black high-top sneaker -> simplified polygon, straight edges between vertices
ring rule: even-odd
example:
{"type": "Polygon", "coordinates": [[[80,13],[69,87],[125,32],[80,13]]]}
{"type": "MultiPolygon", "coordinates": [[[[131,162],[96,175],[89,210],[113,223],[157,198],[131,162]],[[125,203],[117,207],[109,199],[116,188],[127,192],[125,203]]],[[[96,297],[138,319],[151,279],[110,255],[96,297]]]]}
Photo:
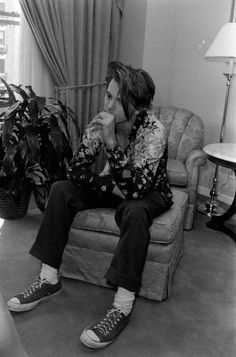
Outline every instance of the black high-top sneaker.
{"type": "Polygon", "coordinates": [[[117,308],[113,307],[112,309],[107,312],[105,317],[99,322],[92,326],[87,327],[83,332],[80,337],[81,342],[86,346],[92,348],[101,348],[105,347],[114,341],[116,338],[126,326],[128,324],[131,313],[127,316],[117,308]]]}
{"type": "Polygon", "coordinates": [[[35,282],[32,283],[23,293],[19,294],[12,298],[7,302],[8,310],[16,312],[22,312],[34,309],[36,307],[42,302],[49,299],[54,297],[60,293],[62,289],[62,285],[60,280],[55,284],[51,284],[45,279],[38,277],[35,282]]]}

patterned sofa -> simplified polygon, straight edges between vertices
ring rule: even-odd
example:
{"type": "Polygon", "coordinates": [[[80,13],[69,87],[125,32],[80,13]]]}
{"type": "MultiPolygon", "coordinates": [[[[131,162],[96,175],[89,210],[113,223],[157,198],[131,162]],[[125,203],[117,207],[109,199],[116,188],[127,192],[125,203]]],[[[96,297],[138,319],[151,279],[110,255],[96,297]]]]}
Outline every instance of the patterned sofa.
{"type": "MultiPolygon", "coordinates": [[[[150,229],[151,239],[143,274],[142,286],[139,295],[152,300],[161,301],[170,297],[173,279],[177,265],[183,253],[183,228],[191,229],[196,207],[197,188],[200,166],[205,163],[205,156],[201,150],[203,143],[204,129],[201,119],[189,111],[172,107],[156,107],[155,113],[165,126],[168,134],[169,151],[168,174],[172,188],[174,205],[169,210],[155,219],[150,229]]],[[[110,264],[119,236],[119,230],[115,222],[113,209],[92,209],[77,213],[72,225],[67,246],[64,252],[61,268],[62,276],[72,278],[99,285],[108,287],[104,275],[110,264]]]]}

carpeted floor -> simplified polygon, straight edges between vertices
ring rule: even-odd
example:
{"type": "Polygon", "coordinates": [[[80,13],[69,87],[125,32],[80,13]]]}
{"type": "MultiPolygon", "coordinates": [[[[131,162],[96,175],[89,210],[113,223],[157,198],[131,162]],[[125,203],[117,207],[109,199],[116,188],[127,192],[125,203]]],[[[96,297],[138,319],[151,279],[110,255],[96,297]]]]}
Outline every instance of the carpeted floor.
{"type": "MultiPolygon", "coordinates": [[[[169,300],[159,303],[138,298],[133,313],[130,323],[126,329],[112,345],[103,350],[97,351],[89,350],[80,343],[79,337],[84,327],[100,318],[113,301],[114,291],[80,282],[66,279],[63,280],[63,293],[55,299],[44,303],[33,311],[20,314],[12,314],[18,332],[22,342],[30,357],[64,357],[89,356],[95,353],[100,356],[129,357],[236,357],[236,247],[234,242],[225,234],[213,231],[206,227],[207,217],[198,213],[194,231],[185,232],[185,252],[176,272],[173,287],[172,295],[169,300]]],[[[28,214],[24,219],[2,222],[0,233],[0,291],[5,301],[17,293],[22,291],[34,279],[38,272],[39,263],[27,253],[33,241],[42,216],[35,214],[28,214]]]]}

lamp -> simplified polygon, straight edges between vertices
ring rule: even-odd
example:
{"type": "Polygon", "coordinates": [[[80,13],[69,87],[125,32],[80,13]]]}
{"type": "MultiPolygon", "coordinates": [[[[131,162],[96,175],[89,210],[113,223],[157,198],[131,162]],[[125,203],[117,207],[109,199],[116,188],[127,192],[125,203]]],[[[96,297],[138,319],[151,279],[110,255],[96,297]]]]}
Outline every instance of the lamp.
{"type": "MultiPolygon", "coordinates": [[[[218,33],[212,44],[205,55],[205,59],[209,61],[213,61],[222,62],[228,63],[229,67],[228,73],[224,73],[226,80],[226,91],[224,104],[223,115],[220,132],[219,142],[222,143],[224,138],[225,123],[227,115],[228,103],[230,91],[231,81],[233,74],[234,65],[236,61],[236,22],[231,22],[223,25],[223,26],[218,33]]],[[[218,165],[216,165],[213,181],[212,187],[210,193],[210,201],[206,202],[204,210],[200,210],[210,216],[214,215],[216,216],[222,214],[222,209],[217,202],[216,198],[217,196],[217,187],[218,169],[218,165]]]]}

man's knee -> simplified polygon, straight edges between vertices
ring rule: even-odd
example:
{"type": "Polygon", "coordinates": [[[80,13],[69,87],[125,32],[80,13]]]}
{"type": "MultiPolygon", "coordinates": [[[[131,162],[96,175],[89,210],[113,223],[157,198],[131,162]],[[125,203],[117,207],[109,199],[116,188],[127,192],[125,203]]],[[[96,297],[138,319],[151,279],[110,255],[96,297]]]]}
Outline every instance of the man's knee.
{"type": "Polygon", "coordinates": [[[67,180],[61,180],[53,183],[50,190],[50,196],[59,196],[63,194],[63,196],[66,192],[70,192],[73,188],[74,190],[74,185],[71,181],[67,180]]]}
{"type": "Polygon", "coordinates": [[[124,221],[137,224],[143,222],[144,220],[145,222],[148,217],[148,211],[145,206],[145,205],[142,201],[138,200],[132,200],[128,201],[123,201],[121,205],[118,208],[116,212],[115,217],[116,222],[119,226],[122,221],[124,222],[124,221]]]}
{"type": "Polygon", "coordinates": [[[50,189],[50,191],[48,200],[47,204],[49,202],[61,202],[66,197],[67,197],[73,187],[69,187],[72,185],[74,185],[68,180],[61,180],[53,183],[50,189]]]}

